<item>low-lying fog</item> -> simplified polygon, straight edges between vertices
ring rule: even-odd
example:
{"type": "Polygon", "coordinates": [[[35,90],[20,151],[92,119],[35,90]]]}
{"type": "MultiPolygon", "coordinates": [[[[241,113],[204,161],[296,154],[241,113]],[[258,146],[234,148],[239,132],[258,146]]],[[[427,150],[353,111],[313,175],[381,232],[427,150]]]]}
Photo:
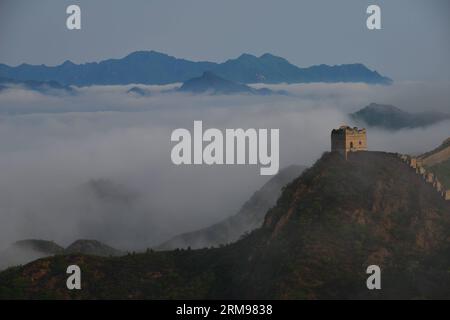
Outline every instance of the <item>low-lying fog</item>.
{"type": "MultiPolygon", "coordinates": [[[[159,243],[177,234],[210,225],[235,212],[269,177],[260,176],[258,166],[192,166],[176,167],[170,160],[171,143],[170,134],[176,128],[192,129],[194,120],[202,120],[204,128],[280,128],[280,167],[292,164],[311,165],[322,153],[330,149],[330,129],[349,122],[347,115],[373,102],[392,104],[408,111],[436,110],[450,112],[450,84],[401,83],[389,87],[358,84],[332,84],[278,85],[269,87],[290,91],[292,96],[194,96],[176,93],[163,93],[174,86],[138,86],[152,91],[149,97],[140,97],[127,94],[128,86],[115,86],[80,88],[77,95],[46,95],[19,89],[1,91],[0,99],[0,250],[17,240],[32,238],[53,240],[64,246],[79,238],[96,239],[123,250],[139,250],[159,243]]],[[[368,129],[369,150],[383,150],[407,153],[418,153],[432,149],[449,136],[450,121],[423,129],[403,130],[396,132],[368,129]]]]}

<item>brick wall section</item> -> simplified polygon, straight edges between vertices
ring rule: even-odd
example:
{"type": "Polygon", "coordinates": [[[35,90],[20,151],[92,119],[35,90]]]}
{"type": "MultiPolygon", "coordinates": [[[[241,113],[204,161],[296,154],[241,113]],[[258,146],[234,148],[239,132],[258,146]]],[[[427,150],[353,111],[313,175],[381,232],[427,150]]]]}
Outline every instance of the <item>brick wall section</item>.
{"type": "MultiPolygon", "coordinates": [[[[424,164],[423,159],[419,159],[407,155],[403,155],[399,154],[399,158],[415,170],[418,175],[421,175],[426,182],[431,184],[436,191],[444,198],[444,200],[450,201],[450,190],[445,190],[443,184],[439,180],[437,176],[432,173],[427,171],[425,167],[423,167],[424,164]]],[[[445,160],[449,158],[443,159],[445,160]]],[[[434,154],[433,155],[429,157],[432,157],[434,154]]]]}

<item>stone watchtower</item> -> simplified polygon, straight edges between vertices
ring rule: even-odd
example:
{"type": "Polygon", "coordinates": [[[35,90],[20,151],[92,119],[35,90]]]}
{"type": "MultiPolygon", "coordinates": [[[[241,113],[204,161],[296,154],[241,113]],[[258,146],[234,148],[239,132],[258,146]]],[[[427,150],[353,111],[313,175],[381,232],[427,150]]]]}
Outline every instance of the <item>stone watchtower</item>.
{"type": "Polygon", "coordinates": [[[363,151],[367,151],[367,146],[366,129],[360,129],[356,127],[352,128],[348,126],[342,126],[338,129],[333,129],[331,133],[331,151],[336,151],[342,153],[347,159],[347,152],[363,151]]]}

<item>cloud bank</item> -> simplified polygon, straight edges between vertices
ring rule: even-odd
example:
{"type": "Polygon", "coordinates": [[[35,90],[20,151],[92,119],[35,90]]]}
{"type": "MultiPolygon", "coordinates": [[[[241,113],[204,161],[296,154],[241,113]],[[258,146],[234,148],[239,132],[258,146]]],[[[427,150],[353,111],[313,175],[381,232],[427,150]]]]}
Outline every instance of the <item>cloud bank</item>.
{"type": "MultiPolygon", "coordinates": [[[[258,166],[174,166],[170,160],[171,143],[170,134],[176,128],[192,129],[194,120],[202,120],[205,128],[280,128],[280,167],[292,164],[311,165],[322,153],[330,148],[330,130],[350,121],[346,115],[373,102],[393,104],[407,111],[433,110],[450,112],[450,85],[446,83],[427,84],[413,83],[400,83],[390,87],[359,84],[322,84],[276,85],[269,87],[275,90],[288,90],[291,96],[199,96],[165,92],[177,86],[140,86],[152,93],[145,97],[127,94],[131,86],[97,86],[77,89],[79,93],[73,96],[55,95],[48,96],[18,88],[0,92],[0,249],[8,246],[11,242],[27,238],[53,240],[64,246],[79,238],[97,239],[123,250],[140,250],[157,244],[179,233],[207,226],[235,213],[239,208],[268,178],[260,176],[258,166]]],[[[450,135],[448,121],[426,128],[390,132],[368,128],[368,149],[410,153],[420,153],[433,148],[450,135]]]]}

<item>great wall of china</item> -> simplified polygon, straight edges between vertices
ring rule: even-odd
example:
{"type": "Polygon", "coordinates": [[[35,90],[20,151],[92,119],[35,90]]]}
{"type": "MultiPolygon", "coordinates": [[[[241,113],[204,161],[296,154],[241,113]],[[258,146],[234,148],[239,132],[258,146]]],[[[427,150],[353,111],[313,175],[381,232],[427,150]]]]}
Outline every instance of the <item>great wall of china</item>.
{"type": "Polygon", "coordinates": [[[444,185],[440,182],[437,176],[433,173],[427,171],[424,165],[427,162],[422,159],[406,155],[399,154],[399,157],[412,168],[415,169],[416,173],[422,176],[426,182],[431,184],[434,188],[444,199],[444,200],[450,201],[450,190],[446,189],[444,185]]]}
{"type": "MultiPolygon", "coordinates": [[[[415,170],[417,174],[421,175],[426,182],[431,184],[436,191],[446,200],[450,200],[450,190],[438,178],[433,172],[427,171],[426,166],[432,166],[450,159],[450,138],[448,138],[437,148],[431,151],[417,157],[409,156],[411,155],[398,154],[399,157],[412,168],[415,170]]],[[[349,152],[366,151],[367,149],[367,134],[366,129],[354,127],[353,128],[346,125],[343,125],[336,129],[331,130],[331,151],[338,152],[344,155],[346,159],[349,152]]]]}

